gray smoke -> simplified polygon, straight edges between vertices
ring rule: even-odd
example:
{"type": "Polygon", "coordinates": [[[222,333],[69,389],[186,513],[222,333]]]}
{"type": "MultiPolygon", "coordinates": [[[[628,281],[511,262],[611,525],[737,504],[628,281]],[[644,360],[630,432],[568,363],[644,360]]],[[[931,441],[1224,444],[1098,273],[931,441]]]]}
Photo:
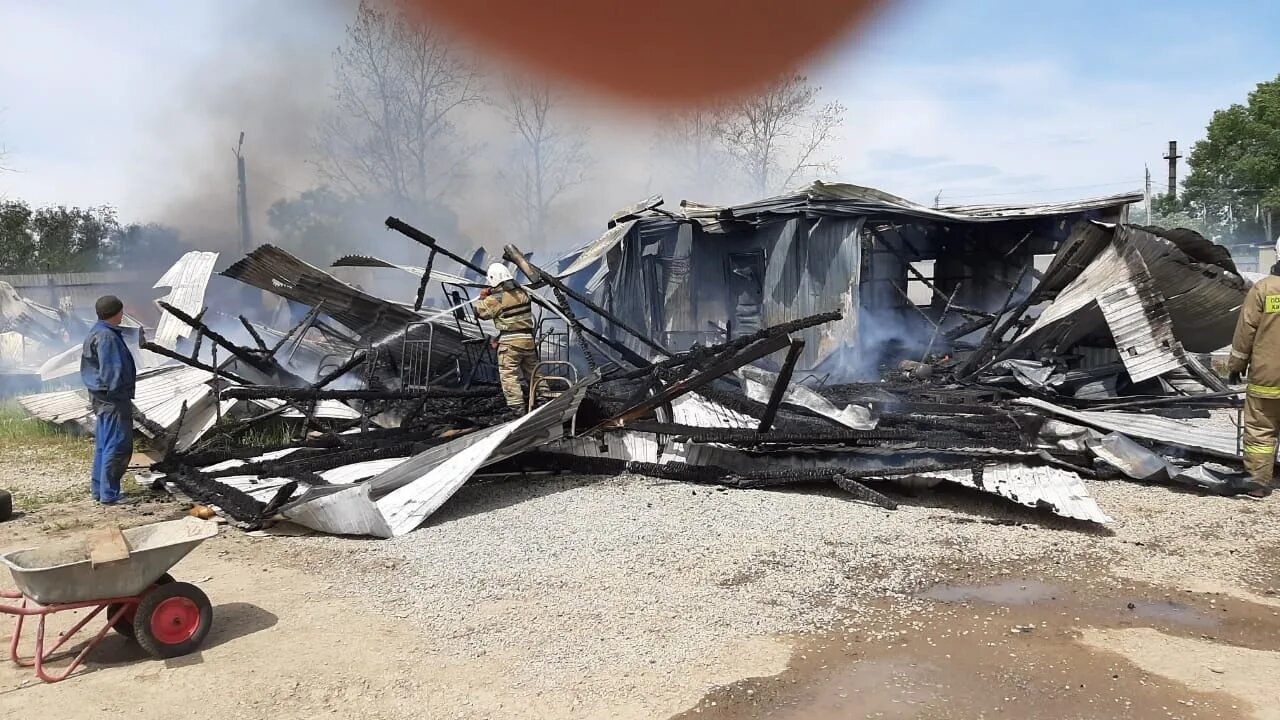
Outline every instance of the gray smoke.
{"type": "MultiPolygon", "coordinates": [[[[332,53],[343,41],[346,24],[354,17],[354,2],[333,0],[322,4],[304,0],[257,5],[249,16],[225,18],[225,25],[215,30],[226,40],[152,122],[157,142],[164,146],[164,176],[173,180],[154,189],[158,220],[179,228],[187,245],[224,252],[223,265],[238,256],[235,162],[231,151],[241,130],[245,132],[251,221],[255,242],[280,242],[268,222],[268,211],[277,200],[293,198],[320,185],[313,142],[325,112],[332,106],[332,53]]],[[[561,125],[587,137],[592,160],[588,181],[566,191],[553,209],[546,247],[523,247],[546,259],[599,236],[613,210],[660,192],[671,206],[686,198],[702,202],[729,202],[747,199],[747,193],[726,176],[709,183],[694,181],[682,153],[658,140],[663,118],[642,108],[604,106],[598,99],[563,91],[557,113],[561,125]]],[[[497,254],[506,242],[523,242],[511,186],[506,184],[516,140],[498,105],[503,68],[485,67],[494,103],[473,107],[456,119],[466,142],[478,146],[463,180],[446,195],[443,211],[424,217],[405,217],[464,254],[480,245],[497,254]]],[[[313,246],[311,260],[323,265],[346,253],[378,255],[394,261],[422,264],[426,253],[408,240],[382,230],[385,206],[352,210],[353,217],[313,246]]],[[[369,273],[342,273],[371,283],[369,273]]]]}

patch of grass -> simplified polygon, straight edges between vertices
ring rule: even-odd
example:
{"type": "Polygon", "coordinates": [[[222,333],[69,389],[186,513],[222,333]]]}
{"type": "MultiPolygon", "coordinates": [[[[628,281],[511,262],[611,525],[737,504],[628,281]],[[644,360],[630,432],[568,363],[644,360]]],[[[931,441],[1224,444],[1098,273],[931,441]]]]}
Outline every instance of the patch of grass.
{"type": "Polygon", "coordinates": [[[46,492],[32,492],[26,491],[19,493],[14,492],[14,501],[15,509],[25,513],[34,512],[52,506],[76,501],[82,499],[88,494],[87,488],[73,487],[56,491],[46,492]]]}
{"type": "Polygon", "coordinates": [[[18,404],[10,402],[0,405],[0,443],[28,441],[34,439],[38,440],[61,437],[70,437],[70,434],[50,424],[29,416],[18,404]]]}

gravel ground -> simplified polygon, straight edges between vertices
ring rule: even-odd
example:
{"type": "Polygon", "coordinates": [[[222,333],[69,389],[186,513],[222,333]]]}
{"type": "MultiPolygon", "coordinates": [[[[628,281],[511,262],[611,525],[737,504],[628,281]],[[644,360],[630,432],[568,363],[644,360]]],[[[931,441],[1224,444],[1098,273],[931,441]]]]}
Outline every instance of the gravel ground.
{"type": "Polygon", "coordinates": [[[1096,580],[1113,568],[1132,577],[1177,579],[1189,565],[1221,584],[1246,581],[1261,548],[1280,545],[1274,503],[1201,496],[1126,482],[1090,482],[1090,488],[1117,523],[1105,530],[1017,506],[983,494],[958,488],[928,491],[893,512],[855,502],[827,488],[786,491],[722,490],[633,476],[483,483],[463,488],[422,530],[387,542],[308,537],[306,565],[325,576],[352,572],[368,599],[387,612],[414,620],[437,652],[472,657],[501,652],[513,677],[535,678],[542,688],[613,700],[637,691],[630,673],[647,666],[663,669],[675,683],[695,680],[680,673],[761,637],[819,632],[837,627],[860,626],[870,637],[895,631],[896,620],[920,607],[913,595],[932,584],[975,576],[1033,573],[1059,581],[1096,580]]]}
{"type": "MultiPolygon", "coordinates": [[[[469,483],[420,530],[392,541],[324,537],[224,540],[248,569],[298,568],[315,588],[299,589],[308,602],[357,602],[391,625],[404,625],[426,656],[449,662],[456,717],[488,717],[498,701],[525,704],[527,717],[662,717],[688,707],[706,691],[747,676],[777,674],[788,664],[796,637],[850,628],[869,639],[892,638],[917,626],[914,615],[929,604],[915,595],[936,583],[986,582],[1002,576],[1081,586],[1136,579],[1167,587],[1230,593],[1251,601],[1279,606],[1280,564],[1273,559],[1280,544],[1280,500],[1226,499],[1121,481],[1086,482],[1104,510],[1117,520],[1105,529],[1036,511],[979,492],[948,486],[905,497],[897,512],[861,503],[828,485],[781,490],[732,490],[632,476],[604,477],[566,476],[469,483]],[[493,685],[493,699],[477,688],[493,685]]],[[[83,458],[50,459],[47,450],[0,456],[0,484],[55,495],[84,490],[83,458]]],[[[48,528],[53,504],[28,519],[48,528]]],[[[352,646],[353,673],[368,660],[352,646]]]]}

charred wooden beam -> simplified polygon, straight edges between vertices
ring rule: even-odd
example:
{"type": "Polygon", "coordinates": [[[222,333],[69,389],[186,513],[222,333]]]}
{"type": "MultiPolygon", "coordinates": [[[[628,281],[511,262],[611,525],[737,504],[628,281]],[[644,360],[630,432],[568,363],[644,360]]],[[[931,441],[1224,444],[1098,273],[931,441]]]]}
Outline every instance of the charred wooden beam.
{"type": "Polygon", "coordinates": [[[368,350],[354,353],[352,357],[329,373],[311,384],[311,388],[315,389],[319,389],[324,387],[338,378],[365,362],[369,354],[368,350]]]}
{"type": "MultiPolygon", "coordinates": [[[[1033,289],[1027,295],[1014,312],[1001,323],[993,323],[977,349],[956,369],[955,376],[959,379],[964,379],[973,375],[977,367],[985,361],[995,343],[999,341],[1013,324],[1019,321],[1024,313],[1032,306],[1039,295],[1033,289]]],[[[1001,317],[1007,312],[1012,299],[1032,266],[1029,262],[1023,269],[1018,281],[1013,284],[996,317],[1001,317]]]]}
{"type": "Polygon", "coordinates": [[[801,339],[790,340],[790,348],[772,389],[771,395],[757,429],[757,433],[766,433],[771,429],[781,403],[791,380],[796,365],[805,346],[805,341],[801,339]]]}
{"type": "Polygon", "coordinates": [[[178,361],[188,366],[206,371],[217,376],[231,380],[238,383],[249,384],[248,380],[226,370],[204,363],[148,341],[141,344],[140,348],[178,361]]]}
{"type": "Polygon", "coordinates": [[[240,360],[265,373],[271,373],[274,369],[274,362],[263,355],[241,347],[210,328],[205,323],[189,315],[180,309],[164,301],[156,301],[160,307],[187,325],[199,331],[240,360]]]}
{"type": "Polygon", "coordinates": [[[469,260],[439,245],[438,241],[427,233],[395,217],[388,217],[385,221],[386,227],[396,231],[437,252],[467,268],[485,276],[487,271],[469,260]]]}
{"type": "Polygon", "coordinates": [[[239,315],[239,319],[258,347],[259,350],[265,351],[269,350],[265,342],[247,318],[243,314],[239,315]]]}
{"type": "Polygon", "coordinates": [[[436,388],[421,390],[386,390],[366,389],[344,390],[329,390],[318,388],[295,388],[265,385],[252,385],[229,388],[223,391],[223,396],[232,399],[274,399],[307,401],[330,400],[363,400],[367,401],[382,400],[416,400],[424,398],[467,398],[496,397],[501,393],[495,388],[456,389],[436,388]]]}
{"type": "Polygon", "coordinates": [[[315,322],[322,310],[324,302],[322,301],[314,306],[302,320],[287,331],[275,345],[270,350],[272,356],[297,333],[300,340],[305,331],[315,322]]]}
{"type": "Polygon", "coordinates": [[[971,333],[989,326],[995,322],[996,317],[986,317],[972,320],[948,331],[943,336],[949,341],[953,341],[971,333]]]}
{"type": "Polygon", "coordinates": [[[414,306],[414,311],[416,312],[421,310],[424,301],[426,289],[430,281],[433,264],[438,250],[433,248],[429,254],[424,273],[417,290],[414,306]]]}
{"type": "Polygon", "coordinates": [[[789,344],[789,338],[785,334],[761,339],[730,358],[714,363],[701,372],[679,382],[670,385],[655,395],[635,405],[606,423],[622,426],[628,420],[635,419],[672,400],[737,369],[742,366],[780,350],[789,344]]]}
{"type": "Polygon", "coordinates": [[[734,339],[725,343],[708,346],[696,346],[691,350],[675,354],[671,357],[628,372],[611,376],[610,380],[636,379],[652,373],[656,370],[670,369],[693,362],[700,362],[708,358],[726,353],[731,354],[740,350],[755,342],[769,337],[790,335],[815,326],[842,319],[844,315],[839,311],[831,311],[801,318],[765,328],[749,335],[734,339]]]}

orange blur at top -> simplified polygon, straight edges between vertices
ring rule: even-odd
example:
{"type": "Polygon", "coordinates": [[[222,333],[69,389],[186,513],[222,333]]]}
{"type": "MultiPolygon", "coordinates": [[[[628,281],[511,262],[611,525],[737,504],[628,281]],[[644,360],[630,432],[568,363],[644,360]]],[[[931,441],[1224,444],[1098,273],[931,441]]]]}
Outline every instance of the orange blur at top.
{"type": "Polygon", "coordinates": [[[434,21],[450,27],[481,49],[526,69],[636,100],[667,105],[691,103],[755,90],[790,72],[849,29],[864,22],[882,0],[638,0],[408,0],[434,21]]]}

